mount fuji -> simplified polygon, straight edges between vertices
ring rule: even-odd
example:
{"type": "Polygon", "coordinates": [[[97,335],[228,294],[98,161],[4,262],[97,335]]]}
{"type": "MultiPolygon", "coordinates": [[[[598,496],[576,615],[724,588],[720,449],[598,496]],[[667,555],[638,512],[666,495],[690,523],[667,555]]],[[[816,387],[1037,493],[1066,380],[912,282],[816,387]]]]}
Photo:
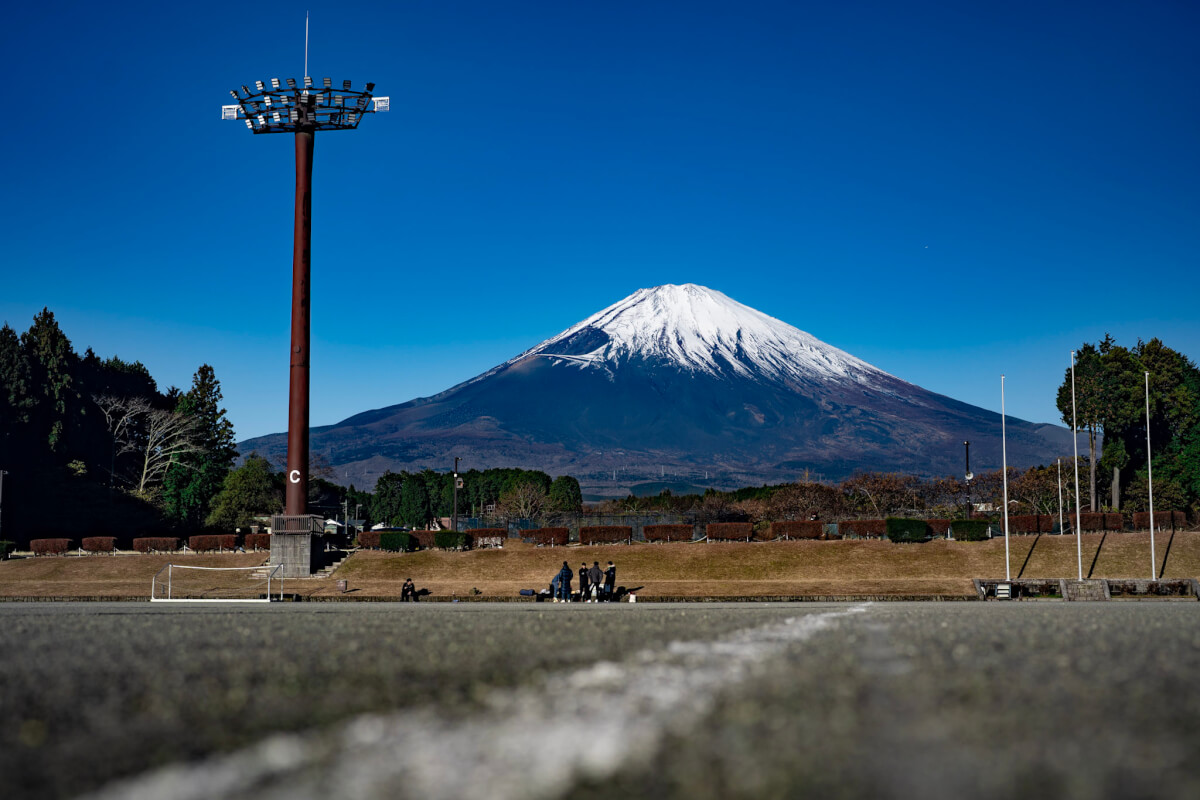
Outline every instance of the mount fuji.
{"type": "MultiPolygon", "coordinates": [[[[334,425],[311,429],[311,448],[331,463],[339,478],[368,487],[386,470],[444,468],[460,455],[465,468],[516,466],[576,476],[591,495],[623,494],[636,484],[673,477],[678,482],[721,488],[793,480],[804,474],[838,480],[857,470],[901,471],[930,476],[962,473],[962,441],[971,440],[978,470],[1000,467],[1000,415],[909,384],[790,325],[699,285],[644,288],[489,371],[436,395],[358,414],[334,425]]],[[[1008,419],[1009,465],[1045,464],[1069,449],[1070,433],[1063,428],[1008,419]]],[[[274,456],[285,451],[286,435],[274,434],[242,442],[240,450],[274,456]]]]}

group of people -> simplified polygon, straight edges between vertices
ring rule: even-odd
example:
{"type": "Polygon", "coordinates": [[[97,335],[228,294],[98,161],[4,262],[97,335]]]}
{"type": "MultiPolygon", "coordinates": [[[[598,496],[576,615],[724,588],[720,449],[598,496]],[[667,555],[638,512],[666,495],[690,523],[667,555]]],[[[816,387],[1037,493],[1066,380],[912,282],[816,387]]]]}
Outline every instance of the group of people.
{"type": "Polygon", "coordinates": [[[616,568],[611,560],[606,568],[602,570],[597,560],[590,568],[584,561],[576,574],[565,560],[561,569],[551,582],[550,588],[555,602],[571,602],[575,600],[582,602],[609,602],[615,599],[616,568]],[[572,591],[572,582],[577,574],[580,588],[577,597],[572,591]]]}

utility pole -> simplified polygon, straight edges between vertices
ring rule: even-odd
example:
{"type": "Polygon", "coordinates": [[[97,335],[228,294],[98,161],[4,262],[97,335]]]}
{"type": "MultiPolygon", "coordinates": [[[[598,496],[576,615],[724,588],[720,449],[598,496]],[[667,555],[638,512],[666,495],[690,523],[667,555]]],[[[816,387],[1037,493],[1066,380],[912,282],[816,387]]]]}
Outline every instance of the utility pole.
{"type": "Polygon", "coordinates": [[[968,495],[967,514],[967,518],[971,520],[972,508],[971,482],[974,478],[969,466],[969,441],[964,441],[965,453],[965,481],[967,488],[968,495]]]}
{"type": "Polygon", "coordinates": [[[460,458],[455,456],[454,460],[453,479],[453,497],[452,520],[452,532],[457,533],[457,510],[458,508],[457,499],[461,481],[459,477],[458,470],[460,458]]]}

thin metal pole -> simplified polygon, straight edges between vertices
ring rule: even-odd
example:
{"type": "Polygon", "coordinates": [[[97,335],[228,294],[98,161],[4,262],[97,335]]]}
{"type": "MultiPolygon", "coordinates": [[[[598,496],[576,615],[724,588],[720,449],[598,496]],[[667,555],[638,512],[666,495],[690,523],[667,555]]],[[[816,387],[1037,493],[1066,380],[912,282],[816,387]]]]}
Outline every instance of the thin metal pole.
{"type": "Polygon", "coordinates": [[[1005,403],[1005,376],[1001,375],[1002,408],[1002,458],[1003,480],[1004,520],[1006,566],[1006,581],[1011,580],[1011,568],[1009,542],[1009,520],[1006,445],[1006,426],[1005,403]]]}
{"type": "Polygon", "coordinates": [[[1149,389],[1149,374],[1148,370],[1145,374],[1146,398],[1146,421],[1147,443],[1147,462],[1149,494],[1150,534],[1151,556],[1151,581],[1157,580],[1157,564],[1155,554],[1155,537],[1153,496],[1151,455],[1149,389]]]}
{"type": "Polygon", "coordinates": [[[304,515],[307,510],[309,459],[309,414],[311,291],[311,186],[315,131],[299,129],[295,134],[296,177],[289,391],[289,415],[285,514],[292,516],[304,515]]]}
{"type": "Polygon", "coordinates": [[[969,441],[964,441],[965,453],[965,468],[964,479],[966,484],[968,496],[967,511],[967,520],[971,519],[972,513],[971,474],[969,463],[969,441]]]}
{"type": "Polygon", "coordinates": [[[1061,461],[1061,457],[1056,458],[1058,478],[1058,507],[1060,527],[1060,535],[1062,535],[1064,528],[1062,492],[1061,461]]]}
{"type": "Polygon", "coordinates": [[[454,460],[453,479],[453,497],[452,520],[452,532],[457,533],[457,507],[458,485],[458,467],[460,458],[456,456],[454,460]]]}
{"type": "Polygon", "coordinates": [[[1076,528],[1078,571],[1078,580],[1082,581],[1081,520],[1081,498],[1079,486],[1078,449],[1078,433],[1076,417],[1075,372],[1075,351],[1071,351],[1072,414],[1072,420],[1074,455],[1075,494],[1076,514],[1076,528]]]}
{"type": "Polygon", "coordinates": [[[3,479],[6,474],[9,474],[4,470],[0,470],[0,541],[3,541],[2,532],[2,509],[3,487],[3,479]]]}

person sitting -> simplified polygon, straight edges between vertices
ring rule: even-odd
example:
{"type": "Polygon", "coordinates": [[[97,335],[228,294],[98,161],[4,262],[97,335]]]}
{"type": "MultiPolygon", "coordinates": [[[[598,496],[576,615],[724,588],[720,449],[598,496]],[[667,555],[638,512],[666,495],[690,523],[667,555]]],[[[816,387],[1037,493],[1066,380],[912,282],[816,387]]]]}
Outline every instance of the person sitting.
{"type": "Polygon", "coordinates": [[[411,578],[406,578],[401,591],[401,602],[419,602],[419,596],[415,588],[415,585],[411,578]]]}

